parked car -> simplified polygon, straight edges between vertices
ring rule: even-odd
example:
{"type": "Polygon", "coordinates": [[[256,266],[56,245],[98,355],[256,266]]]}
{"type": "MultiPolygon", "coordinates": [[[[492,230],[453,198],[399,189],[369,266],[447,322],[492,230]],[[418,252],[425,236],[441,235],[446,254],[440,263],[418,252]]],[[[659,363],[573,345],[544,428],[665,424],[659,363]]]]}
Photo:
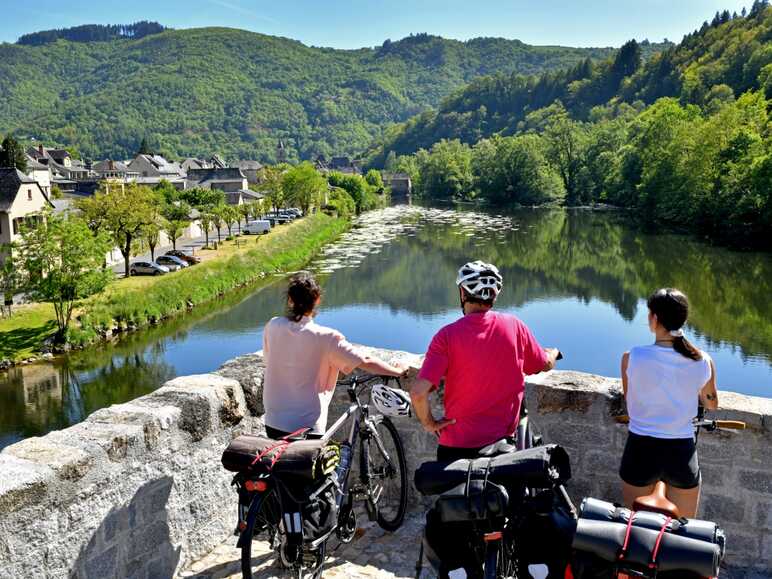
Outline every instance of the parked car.
{"type": "Polygon", "coordinates": [[[170,272],[168,267],[152,262],[142,261],[138,261],[131,264],[130,269],[130,275],[134,276],[139,275],[162,275],[170,272]]]}
{"type": "Polygon", "coordinates": [[[266,214],[265,219],[267,219],[271,222],[272,226],[275,226],[275,223],[282,224],[287,223],[292,220],[290,216],[279,213],[271,213],[267,215],[266,214]]]}
{"type": "Polygon", "coordinates": [[[290,208],[283,211],[287,212],[287,213],[295,215],[296,218],[302,217],[303,213],[301,209],[297,208],[290,208]]]}
{"type": "Polygon", "coordinates": [[[201,259],[197,257],[184,252],[180,250],[171,250],[166,252],[166,255],[176,257],[184,261],[190,265],[201,263],[201,259]]]}
{"type": "Polygon", "coordinates": [[[271,229],[271,224],[269,220],[256,220],[249,222],[246,226],[242,228],[242,233],[247,235],[256,234],[254,235],[267,234],[271,229]]]}
{"type": "Polygon", "coordinates": [[[185,268],[190,266],[183,260],[177,257],[168,255],[162,255],[157,258],[156,261],[157,264],[167,267],[171,271],[176,271],[185,268]]]}

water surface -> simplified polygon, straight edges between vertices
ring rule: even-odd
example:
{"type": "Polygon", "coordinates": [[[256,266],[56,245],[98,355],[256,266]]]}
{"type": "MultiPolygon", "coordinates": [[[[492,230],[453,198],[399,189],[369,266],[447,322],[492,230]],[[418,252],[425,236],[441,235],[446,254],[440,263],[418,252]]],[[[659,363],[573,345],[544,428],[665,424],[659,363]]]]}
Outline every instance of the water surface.
{"type": "MultiPolygon", "coordinates": [[[[687,236],[644,233],[630,226],[620,214],[561,210],[520,210],[504,215],[480,212],[400,207],[364,215],[358,226],[311,264],[323,282],[325,294],[318,322],[338,328],[352,341],[422,353],[436,330],[460,316],[457,293],[453,284],[458,266],[469,259],[481,259],[495,263],[502,271],[506,283],[496,308],[521,316],[544,346],[558,346],[566,355],[561,367],[618,377],[620,355],[631,346],[652,342],[646,321],[645,297],[656,287],[681,287],[691,298],[693,313],[686,333],[696,344],[711,353],[717,364],[720,389],[772,397],[772,257],[766,254],[738,253],[707,245],[687,236]]],[[[283,310],[282,283],[255,292],[243,291],[158,327],[129,336],[115,344],[73,354],[50,363],[19,367],[0,375],[0,448],[20,438],[37,435],[78,422],[96,409],[145,394],[175,376],[212,371],[228,359],[261,348],[263,324],[283,310]]]]}

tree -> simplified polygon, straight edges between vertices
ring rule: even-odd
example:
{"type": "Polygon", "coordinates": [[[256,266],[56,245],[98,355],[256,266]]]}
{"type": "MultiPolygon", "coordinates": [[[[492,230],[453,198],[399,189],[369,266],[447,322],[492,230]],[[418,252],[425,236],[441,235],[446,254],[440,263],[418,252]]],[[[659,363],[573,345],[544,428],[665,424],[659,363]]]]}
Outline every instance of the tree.
{"type": "Polygon", "coordinates": [[[125,276],[130,276],[130,260],[136,240],[141,236],[146,226],[151,222],[160,201],[157,194],[150,188],[133,183],[129,183],[124,188],[112,188],[108,194],[103,190],[98,191],[93,197],[80,200],[77,205],[86,219],[96,231],[105,231],[109,232],[114,242],[119,248],[124,259],[125,269],[125,276]]]}
{"type": "Polygon", "coordinates": [[[211,229],[213,224],[214,218],[212,211],[212,207],[205,207],[200,209],[200,213],[199,220],[201,224],[201,227],[204,232],[205,238],[205,247],[209,248],[209,232],[211,229]]]}
{"type": "Polygon", "coordinates": [[[27,173],[27,157],[21,144],[11,135],[7,135],[0,146],[0,167],[14,167],[23,173],[27,173]]]}
{"type": "Polygon", "coordinates": [[[111,247],[112,241],[105,232],[93,233],[84,219],[71,215],[56,215],[49,211],[34,225],[22,230],[22,242],[19,246],[19,260],[28,277],[27,290],[34,301],[53,303],[58,329],[56,336],[58,342],[65,342],[75,306],[78,301],[103,291],[112,276],[112,270],[103,267],[104,257],[111,247]]]}
{"type": "MultiPolygon", "coordinates": [[[[247,202],[237,206],[237,210],[240,218],[243,218],[245,226],[247,224],[250,216],[254,212],[254,208],[255,202],[247,202]]],[[[241,223],[239,218],[239,227],[241,230],[241,223]]]]}
{"type": "Polygon", "coordinates": [[[259,186],[259,190],[265,194],[267,202],[277,211],[284,203],[284,192],[282,186],[282,176],[284,169],[278,165],[264,168],[264,180],[259,186]]]}
{"type": "Polygon", "coordinates": [[[221,242],[221,229],[225,220],[225,216],[227,207],[224,203],[212,207],[210,211],[212,223],[217,230],[218,243],[221,242]]]}
{"type": "Polygon", "coordinates": [[[555,116],[550,120],[544,134],[547,144],[547,153],[548,157],[562,178],[566,193],[566,204],[575,205],[584,201],[580,184],[580,175],[586,144],[586,131],[581,123],[574,121],[564,112],[555,116]]]}
{"type": "Polygon", "coordinates": [[[184,190],[179,192],[177,199],[185,202],[196,209],[200,209],[204,207],[209,207],[225,203],[225,196],[223,192],[215,189],[193,188],[184,190]]]}
{"type": "Polygon", "coordinates": [[[173,247],[176,251],[176,242],[190,223],[190,216],[191,208],[186,202],[178,202],[169,204],[163,208],[164,226],[167,235],[172,242],[173,247]]]}
{"type": "Polygon", "coordinates": [[[381,173],[375,169],[371,169],[365,174],[365,179],[370,186],[377,190],[383,190],[384,186],[381,173]]]}
{"type": "Polygon", "coordinates": [[[232,237],[233,234],[232,229],[234,224],[238,222],[240,215],[239,209],[235,206],[229,205],[224,205],[222,211],[222,216],[225,224],[228,230],[228,237],[232,237]]]}
{"type": "Polygon", "coordinates": [[[297,206],[306,214],[310,207],[315,204],[319,204],[319,200],[322,199],[327,190],[327,181],[316,170],[312,164],[308,162],[303,162],[289,170],[282,176],[282,187],[285,203],[297,206]]]}
{"type": "Polygon", "coordinates": [[[422,194],[435,199],[470,199],[474,197],[474,180],[471,165],[472,156],[470,147],[456,139],[451,141],[443,140],[435,144],[428,153],[418,158],[421,176],[420,185],[422,194]]]}
{"type": "Polygon", "coordinates": [[[14,246],[10,245],[0,245],[0,257],[5,258],[0,267],[0,313],[5,304],[9,304],[7,313],[10,318],[12,312],[13,296],[23,289],[23,272],[18,263],[14,254],[14,246]]]}
{"type": "Polygon", "coordinates": [[[146,137],[143,137],[138,150],[137,153],[139,155],[148,155],[152,154],[152,152],[150,148],[146,137]]]}

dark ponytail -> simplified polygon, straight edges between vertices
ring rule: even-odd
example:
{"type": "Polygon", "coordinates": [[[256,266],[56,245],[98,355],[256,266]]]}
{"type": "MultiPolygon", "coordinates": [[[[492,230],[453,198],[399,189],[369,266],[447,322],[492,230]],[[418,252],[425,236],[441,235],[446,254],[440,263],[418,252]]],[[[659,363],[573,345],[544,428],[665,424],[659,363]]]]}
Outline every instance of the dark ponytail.
{"type": "MultiPolygon", "coordinates": [[[[670,332],[681,330],[688,318],[689,303],[685,294],[675,288],[663,288],[655,292],[649,297],[647,304],[650,311],[657,316],[658,322],[670,332]]],[[[673,345],[675,351],[686,357],[696,361],[703,358],[702,353],[683,336],[674,336],[673,345]]]]}
{"type": "Polygon", "coordinates": [[[312,314],[316,305],[317,300],[321,294],[321,288],[313,275],[307,272],[299,272],[293,276],[290,280],[287,292],[288,301],[287,314],[288,319],[295,322],[299,322],[304,316],[312,314]]]}

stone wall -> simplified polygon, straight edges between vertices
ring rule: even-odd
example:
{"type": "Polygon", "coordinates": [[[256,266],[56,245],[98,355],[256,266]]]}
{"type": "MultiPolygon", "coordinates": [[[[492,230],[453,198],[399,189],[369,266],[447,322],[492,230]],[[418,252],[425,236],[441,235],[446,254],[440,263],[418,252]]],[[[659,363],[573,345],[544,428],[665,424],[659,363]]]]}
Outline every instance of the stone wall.
{"type": "MultiPolygon", "coordinates": [[[[263,362],[259,353],[229,361],[215,374],[177,378],[155,392],[131,402],[96,412],[80,425],[12,445],[0,453],[0,578],[37,577],[87,578],[120,577],[139,579],[168,577],[224,540],[236,523],[235,500],[228,473],[220,467],[220,453],[230,439],[241,432],[261,432],[263,362]]],[[[772,577],[772,400],[722,393],[720,417],[746,421],[748,431],[703,434],[699,441],[705,481],[702,516],[719,522],[727,530],[729,577],[772,577]]],[[[619,500],[618,464],[627,431],[612,418],[624,411],[618,380],[573,372],[554,372],[529,379],[526,398],[535,430],[550,442],[560,442],[570,451],[574,473],[568,489],[577,504],[584,495],[619,500]]],[[[433,457],[437,441],[411,419],[396,421],[407,448],[409,469],[433,457]]],[[[386,359],[400,358],[418,366],[420,358],[407,353],[371,351],[386,359]]],[[[335,417],[348,403],[343,392],[339,392],[330,415],[335,417]]],[[[411,493],[413,508],[420,508],[421,498],[411,493]]]]}

